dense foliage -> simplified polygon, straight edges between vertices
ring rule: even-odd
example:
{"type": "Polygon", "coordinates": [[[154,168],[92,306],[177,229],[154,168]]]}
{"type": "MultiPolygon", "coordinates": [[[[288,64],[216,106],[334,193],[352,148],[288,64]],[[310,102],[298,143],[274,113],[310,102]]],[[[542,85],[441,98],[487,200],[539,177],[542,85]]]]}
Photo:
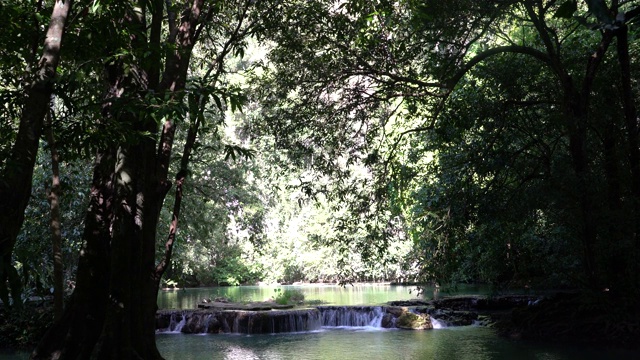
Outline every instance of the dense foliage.
{"type": "Polygon", "coordinates": [[[96,356],[158,358],[151,328],[155,299],[159,286],[235,285],[261,282],[347,282],[352,281],[487,282],[499,287],[563,287],[584,290],[594,302],[606,291],[620,304],[632,306],[640,291],[640,133],[637,110],[640,2],[592,0],[452,1],[432,0],[140,1],[0,0],[0,20],[5,26],[0,42],[0,296],[5,306],[18,307],[32,295],[49,295],[54,287],[53,263],[64,260],[65,291],[72,292],[65,315],[45,338],[33,357],[46,357],[60,350],[71,357],[96,356]],[[49,221],[59,222],[64,245],[57,254],[51,252],[49,221]],[[52,208],[56,193],[60,198],[60,217],[52,208]],[[52,192],[59,163],[61,186],[52,192]]]}
{"type": "Polygon", "coordinates": [[[371,219],[367,246],[387,246],[389,220],[398,219],[413,242],[413,260],[421,265],[423,279],[489,281],[498,284],[591,287],[596,290],[637,288],[636,260],[638,254],[637,219],[637,117],[634,104],[637,94],[634,79],[636,3],[515,1],[511,2],[465,1],[344,2],[304,1],[281,5],[286,18],[274,17],[269,35],[276,44],[263,88],[268,89],[266,117],[286,146],[311,155],[318,169],[344,179],[340,158],[369,166],[373,175],[367,198],[349,202],[351,216],[382,215],[371,219]],[[620,279],[620,272],[632,275],[620,279]]]}

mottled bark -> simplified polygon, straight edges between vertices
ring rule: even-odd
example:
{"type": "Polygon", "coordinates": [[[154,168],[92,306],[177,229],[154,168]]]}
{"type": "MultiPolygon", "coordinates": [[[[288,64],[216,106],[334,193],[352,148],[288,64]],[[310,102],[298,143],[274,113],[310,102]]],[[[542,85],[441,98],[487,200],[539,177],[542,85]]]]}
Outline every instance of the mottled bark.
{"type": "Polygon", "coordinates": [[[52,185],[48,197],[50,205],[50,223],[53,261],[54,317],[56,321],[62,319],[64,296],[63,271],[62,246],[61,221],[59,200],[61,194],[59,164],[59,156],[55,139],[51,120],[53,109],[48,114],[48,120],[45,132],[51,155],[52,185]]]}

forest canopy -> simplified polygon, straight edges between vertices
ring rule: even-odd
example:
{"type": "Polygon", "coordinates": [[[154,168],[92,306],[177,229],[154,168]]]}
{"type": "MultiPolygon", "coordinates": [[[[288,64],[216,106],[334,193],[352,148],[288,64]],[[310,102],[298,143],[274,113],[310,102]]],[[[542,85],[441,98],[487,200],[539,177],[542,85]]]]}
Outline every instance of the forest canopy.
{"type": "Polygon", "coordinates": [[[32,355],[37,359],[61,351],[71,357],[89,355],[158,358],[152,325],[158,289],[168,286],[238,285],[259,283],[386,281],[434,283],[481,282],[500,288],[568,288],[597,293],[607,289],[630,303],[640,292],[640,137],[637,111],[640,1],[569,0],[475,1],[250,0],[222,1],[1,0],[0,79],[0,300],[17,308],[32,294],[74,292],[59,309],[56,325],[32,355]]]}

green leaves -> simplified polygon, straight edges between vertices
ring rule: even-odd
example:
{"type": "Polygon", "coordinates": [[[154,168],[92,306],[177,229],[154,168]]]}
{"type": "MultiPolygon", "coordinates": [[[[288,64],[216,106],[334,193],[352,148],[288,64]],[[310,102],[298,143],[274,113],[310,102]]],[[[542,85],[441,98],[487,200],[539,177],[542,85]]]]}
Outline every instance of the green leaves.
{"type": "Polygon", "coordinates": [[[578,8],[577,0],[568,0],[570,1],[566,1],[560,5],[556,11],[553,16],[556,18],[571,18],[578,8]]]}
{"type": "Polygon", "coordinates": [[[220,98],[217,94],[213,93],[211,96],[215,102],[215,103],[217,107],[221,112],[225,110],[224,109],[222,105],[222,102],[220,98]]]}
{"type": "Polygon", "coordinates": [[[228,161],[230,157],[235,162],[239,156],[247,160],[253,159],[255,156],[255,151],[250,149],[245,148],[235,145],[225,145],[224,148],[225,157],[225,161],[228,161]]]}
{"type": "Polygon", "coordinates": [[[93,2],[90,7],[90,13],[95,14],[99,12],[101,8],[101,4],[100,0],[93,0],[93,2]]]}
{"type": "Polygon", "coordinates": [[[237,111],[242,112],[242,107],[247,100],[247,96],[243,93],[241,89],[235,89],[237,90],[231,92],[228,94],[228,98],[232,113],[237,111]]]}

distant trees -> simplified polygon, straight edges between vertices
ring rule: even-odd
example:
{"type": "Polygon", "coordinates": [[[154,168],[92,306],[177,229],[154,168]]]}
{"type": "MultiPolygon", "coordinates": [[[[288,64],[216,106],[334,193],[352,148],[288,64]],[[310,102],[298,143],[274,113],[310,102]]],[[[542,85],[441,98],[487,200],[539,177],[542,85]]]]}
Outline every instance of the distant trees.
{"type": "MultiPolygon", "coordinates": [[[[371,169],[369,197],[350,200],[353,217],[372,212],[381,216],[378,221],[399,219],[415,243],[415,262],[423,265],[425,279],[479,279],[505,284],[524,284],[538,280],[594,289],[639,289],[637,262],[639,251],[635,227],[638,222],[636,179],[637,139],[633,55],[636,17],[639,10],[637,2],[574,1],[548,2],[531,0],[510,2],[482,1],[325,2],[320,0],[282,4],[284,17],[272,20],[269,36],[275,43],[269,75],[270,125],[279,133],[281,144],[313,159],[314,167],[335,175],[340,170],[347,174],[350,164],[361,162],[371,169]]],[[[390,233],[370,222],[367,233],[368,247],[383,246],[390,233]]]]}

